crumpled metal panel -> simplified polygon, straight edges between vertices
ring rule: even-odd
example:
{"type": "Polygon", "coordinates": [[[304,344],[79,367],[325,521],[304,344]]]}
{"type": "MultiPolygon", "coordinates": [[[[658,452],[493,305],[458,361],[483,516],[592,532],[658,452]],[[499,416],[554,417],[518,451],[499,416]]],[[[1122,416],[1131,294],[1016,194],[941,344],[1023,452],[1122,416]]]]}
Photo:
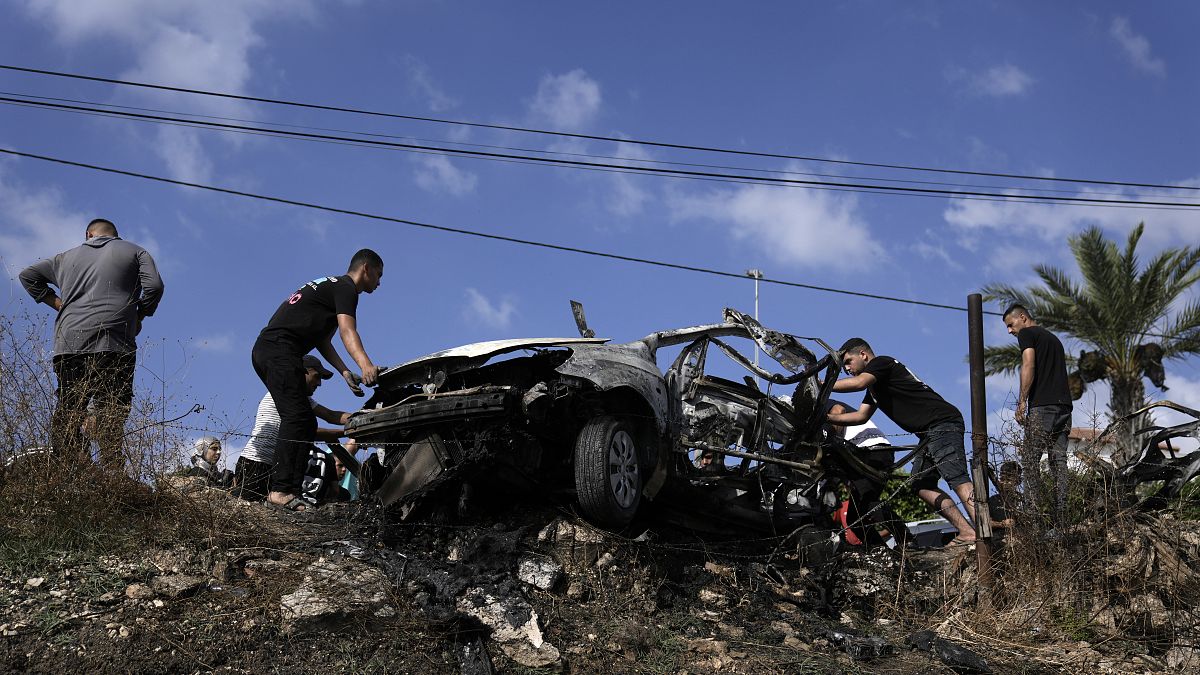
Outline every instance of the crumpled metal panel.
{"type": "Polygon", "coordinates": [[[422,374],[436,366],[441,367],[456,364],[445,369],[450,372],[481,365],[492,357],[524,349],[534,349],[561,346],[584,345],[597,345],[609,342],[608,338],[533,338],[497,340],[468,344],[432,353],[389,368],[379,376],[382,382],[399,381],[417,374],[422,374]]]}
{"type": "Polygon", "coordinates": [[[617,345],[595,345],[579,346],[573,349],[571,356],[556,369],[558,373],[582,379],[592,383],[600,392],[620,387],[632,388],[644,398],[654,412],[657,431],[661,434],[666,432],[668,425],[667,387],[650,351],[642,341],[617,345]]]}

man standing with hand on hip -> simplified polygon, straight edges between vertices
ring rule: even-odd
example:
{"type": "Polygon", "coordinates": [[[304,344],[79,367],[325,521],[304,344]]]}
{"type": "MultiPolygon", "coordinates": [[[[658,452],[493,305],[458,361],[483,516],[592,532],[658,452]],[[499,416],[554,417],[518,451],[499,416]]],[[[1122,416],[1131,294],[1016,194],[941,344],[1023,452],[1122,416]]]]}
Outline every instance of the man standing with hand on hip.
{"type": "Polygon", "coordinates": [[[1040,467],[1042,454],[1046,452],[1054,486],[1053,527],[1062,527],[1067,489],[1067,452],[1073,405],[1067,381],[1065,350],[1057,337],[1036,323],[1027,309],[1018,303],[1005,310],[1003,320],[1010,334],[1016,336],[1021,353],[1020,390],[1015,415],[1016,422],[1026,428],[1025,440],[1021,453],[1021,462],[1024,475],[1026,504],[1032,514],[1039,514],[1044,500],[1040,467]]]}
{"type": "Polygon", "coordinates": [[[19,274],[22,285],[34,299],[56,310],[52,364],[58,380],[57,401],[50,425],[51,444],[61,460],[90,465],[89,443],[80,430],[89,416],[88,406],[91,402],[95,411],[94,432],[99,447],[101,465],[114,472],[122,470],[125,461],[121,451],[125,423],[131,407],[136,359],[136,339],[144,318],[153,315],[162,297],[164,284],[148,251],[120,238],[113,222],[97,218],[87,225],[84,244],[28,267],[19,274]],[[58,286],[59,295],[49,286],[58,286]]]}
{"type": "Polygon", "coordinates": [[[278,439],[275,450],[275,465],[267,498],[268,503],[296,511],[308,508],[300,496],[308,454],[316,435],[317,422],[308,394],[303,357],[315,348],[344,380],[356,396],[364,395],[359,382],[371,386],[375,385],[379,370],[365,352],[357,330],[356,311],[359,293],[371,293],[379,287],[384,265],[380,255],[369,249],[361,249],[352,257],[347,274],[337,277],[321,277],[305,284],[281,304],[259,336],[252,350],[252,361],[255,371],[270,393],[279,414],[278,439]],[[348,353],[361,370],[361,378],[350,370],[332,345],[332,336],[336,329],[348,353]]]}

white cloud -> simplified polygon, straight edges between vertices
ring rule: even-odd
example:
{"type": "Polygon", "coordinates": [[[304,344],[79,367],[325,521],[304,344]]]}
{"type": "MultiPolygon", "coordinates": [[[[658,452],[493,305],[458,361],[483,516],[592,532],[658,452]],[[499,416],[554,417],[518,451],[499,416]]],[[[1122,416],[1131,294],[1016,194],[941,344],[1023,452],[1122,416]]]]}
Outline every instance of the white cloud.
{"type": "Polygon", "coordinates": [[[992,67],[981,73],[976,74],[972,79],[973,87],[975,91],[981,94],[996,97],[1011,96],[1023,94],[1031,87],[1034,81],[1032,77],[1016,66],[1009,63],[992,67]]]}
{"type": "Polygon", "coordinates": [[[458,102],[446,94],[437,84],[430,73],[429,66],[416,57],[410,54],[405,56],[403,62],[411,89],[424,97],[429,110],[433,112],[443,112],[456,106],[458,102]]]}
{"type": "Polygon", "coordinates": [[[190,129],[170,126],[158,128],[157,133],[158,142],[154,147],[166,164],[170,174],[174,179],[186,182],[205,184],[209,182],[213,168],[212,162],[203,148],[198,133],[190,129]]]}
{"type": "Polygon", "coordinates": [[[8,175],[9,162],[0,166],[0,250],[0,260],[13,278],[25,266],[82,244],[86,225],[95,216],[88,216],[69,207],[62,192],[56,188],[34,189],[23,185],[8,175]]]}
{"type": "Polygon", "coordinates": [[[946,79],[953,83],[960,83],[968,93],[978,96],[1001,97],[1023,95],[1030,89],[1035,81],[1030,75],[1017,66],[1010,64],[1000,64],[975,73],[960,67],[949,67],[945,73],[946,79]]]}
{"type": "Polygon", "coordinates": [[[938,262],[954,270],[962,270],[963,266],[952,257],[941,243],[936,244],[925,241],[920,241],[911,245],[912,250],[925,260],[934,261],[938,262]]]}
{"type": "MultiPolygon", "coordinates": [[[[604,203],[607,210],[620,217],[631,217],[641,213],[651,198],[651,193],[643,187],[645,177],[622,173],[609,174],[610,188],[604,203]]],[[[652,157],[643,147],[620,142],[616,148],[616,156],[628,158],[632,160],[648,160],[652,157]]],[[[636,161],[616,160],[614,162],[624,165],[637,165],[636,161]]]]}
{"type": "Polygon", "coordinates": [[[1166,66],[1163,60],[1152,55],[1150,42],[1146,37],[1134,31],[1126,17],[1113,17],[1110,27],[1110,35],[1118,44],[1125,55],[1138,70],[1157,77],[1166,77],[1166,66]]]}
{"type": "Polygon", "coordinates": [[[445,155],[417,155],[413,158],[417,166],[414,173],[418,186],[430,193],[443,193],[459,197],[472,193],[477,186],[478,178],[476,174],[456,167],[445,155]]]}
{"type": "Polygon", "coordinates": [[[516,312],[516,306],[510,297],[503,297],[498,303],[493,302],[484,295],[474,288],[466,288],[467,304],[463,311],[464,318],[470,322],[495,329],[507,329],[511,324],[512,319],[516,312]]]}
{"type": "MultiPolygon", "coordinates": [[[[251,51],[263,43],[255,26],[264,20],[276,17],[312,18],[314,10],[310,0],[223,0],[219,2],[160,2],[156,0],[25,0],[26,11],[50,25],[56,40],[68,48],[103,49],[109,53],[122,53],[114,47],[132,49],[134,63],[120,74],[121,78],[185,87],[242,93],[251,75],[251,51]]],[[[178,180],[201,180],[212,172],[197,130],[173,128],[161,130],[154,141],[147,140],[178,180]]],[[[242,102],[206,97],[189,98],[189,110],[208,114],[248,116],[249,106],[242,102]]],[[[176,95],[146,91],[133,96],[160,104],[177,100],[176,95]]],[[[235,144],[241,142],[241,136],[222,135],[224,139],[235,144]]]]}
{"type": "MultiPolygon", "coordinates": [[[[1007,201],[953,200],[946,207],[942,216],[965,237],[972,238],[986,233],[1010,236],[1032,236],[1060,246],[1065,237],[1092,225],[1099,225],[1121,241],[1137,222],[1147,223],[1142,246],[1193,245],[1200,218],[1193,210],[1142,210],[1130,208],[1113,208],[1095,204],[1062,205],[1007,201]]],[[[1136,199],[1158,201],[1170,201],[1193,196],[1175,191],[1158,189],[1129,189],[1107,188],[1102,190],[1084,190],[1069,196],[1103,199],[1136,199]]],[[[1196,177],[1177,183],[1183,185],[1196,185],[1200,178],[1196,177]]]]}
{"type": "Polygon", "coordinates": [[[733,239],[745,242],[774,262],[818,268],[832,266],[865,269],[877,264],[885,258],[884,248],[873,240],[867,224],[860,214],[856,198],[841,193],[755,185],[696,193],[673,192],[666,201],[673,221],[711,221],[727,224],[733,239]],[[856,242],[856,248],[845,255],[829,256],[831,232],[841,239],[856,242]]]}
{"type": "Polygon", "coordinates": [[[597,81],[589,77],[583,69],[576,69],[560,75],[545,75],[541,80],[534,98],[529,105],[529,111],[535,120],[543,122],[556,129],[576,130],[586,127],[598,114],[602,100],[601,87],[597,81]]]}

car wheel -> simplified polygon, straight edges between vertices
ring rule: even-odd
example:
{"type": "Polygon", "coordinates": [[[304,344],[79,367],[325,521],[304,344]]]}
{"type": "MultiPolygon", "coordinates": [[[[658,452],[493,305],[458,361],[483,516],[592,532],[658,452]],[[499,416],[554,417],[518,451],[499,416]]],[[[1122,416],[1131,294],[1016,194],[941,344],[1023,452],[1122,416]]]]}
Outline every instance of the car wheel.
{"type": "Polygon", "coordinates": [[[583,428],[576,441],[574,463],[577,498],[584,513],[593,520],[605,525],[622,527],[631,521],[639,505],[643,486],[642,461],[644,453],[638,446],[638,435],[634,426],[629,420],[608,416],[591,419],[583,428]]]}

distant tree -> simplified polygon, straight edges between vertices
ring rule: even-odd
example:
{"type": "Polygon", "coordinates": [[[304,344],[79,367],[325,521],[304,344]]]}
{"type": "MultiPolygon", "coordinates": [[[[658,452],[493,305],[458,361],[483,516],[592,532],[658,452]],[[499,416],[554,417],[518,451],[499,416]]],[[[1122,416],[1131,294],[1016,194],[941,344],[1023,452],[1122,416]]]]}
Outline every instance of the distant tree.
{"type": "MultiPolygon", "coordinates": [[[[1043,283],[1024,289],[994,283],[983,288],[986,299],[1006,305],[1018,302],[1028,308],[1037,322],[1058,335],[1069,335],[1088,347],[1074,360],[1077,367],[1071,378],[1075,398],[1081,396],[1085,383],[1103,379],[1110,383],[1109,411],[1114,420],[1129,415],[1145,404],[1144,377],[1166,392],[1163,359],[1180,359],[1200,353],[1200,301],[1194,300],[1173,310],[1173,305],[1200,277],[1200,246],[1165,249],[1140,269],[1136,248],[1145,228],[1140,222],[1129,234],[1124,250],[1106,238],[1097,226],[1069,238],[1069,245],[1082,275],[1082,285],[1058,268],[1042,264],[1032,267],[1043,283]]],[[[1020,351],[1016,343],[985,348],[985,368],[988,374],[1016,371],[1020,365],[1020,351]]],[[[1133,450],[1133,433],[1150,423],[1144,414],[1122,429],[1118,438],[1125,454],[1113,459],[1124,460],[1133,450]]]]}

